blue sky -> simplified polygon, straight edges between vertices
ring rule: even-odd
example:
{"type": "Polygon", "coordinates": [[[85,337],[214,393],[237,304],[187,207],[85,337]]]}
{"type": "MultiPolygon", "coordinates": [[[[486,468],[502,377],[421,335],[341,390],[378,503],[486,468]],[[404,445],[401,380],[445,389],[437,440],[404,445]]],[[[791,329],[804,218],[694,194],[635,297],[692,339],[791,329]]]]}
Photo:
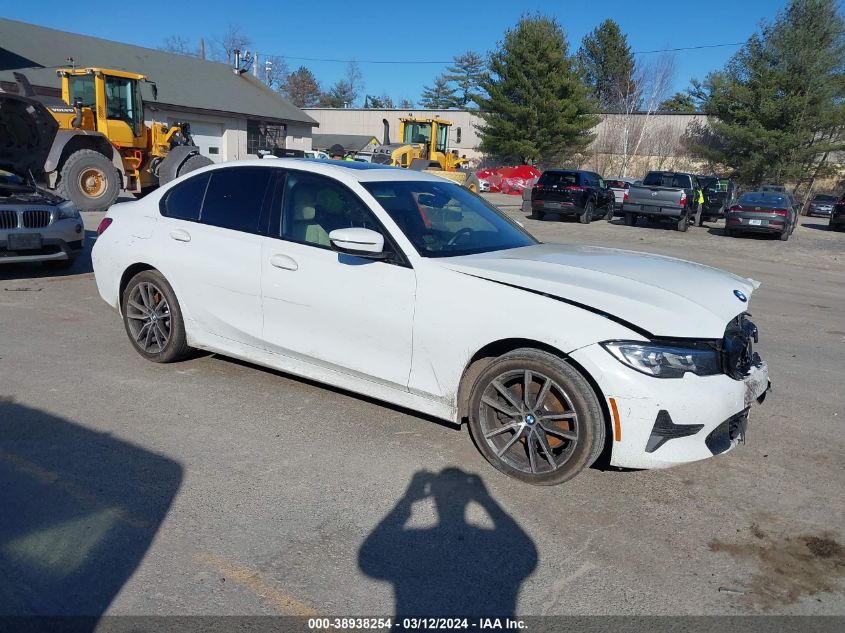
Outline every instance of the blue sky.
{"type": "MultiPolygon", "coordinates": [[[[583,36],[608,17],[617,21],[625,32],[634,51],[741,42],[757,29],[761,20],[771,20],[787,0],[711,0],[705,3],[677,0],[669,5],[664,2],[607,0],[593,3],[565,0],[534,2],[495,0],[453,3],[433,2],[429,13],[423,12],[424,3],[371,0],[328,0],[307,2],[284,0],[212,0],[146,1],[135,9],[124,3],[99,3],[90,11],[66,0],[41,0],[35,3],[4,3],[3,17],[153,48],[161,46],[165,37],[177,33],[194,43],[223,33],[231,22],[252,38],[254,51],[285,56],[292,70],[303,64],[311,69],[325,88],[344,75],[346,63],[303,61],[293,58],[359,59],[367,93],[378,95],[386,92],[396,100],[406,97],[416,101],[424,85],[429,85],[444,69],[444,64],[373,64],[363,60],[442,61],[471,49],[483,53],[493,50],[507,28],[512,27],[523,13],[538,10],[556,17],[565,29],[571,50],[577,49],[583,36]]],[[[675,52],[675,88],[683,90],[691,77],[703,78],[709,71],[721,68],[738,46],[675,52]]]]}

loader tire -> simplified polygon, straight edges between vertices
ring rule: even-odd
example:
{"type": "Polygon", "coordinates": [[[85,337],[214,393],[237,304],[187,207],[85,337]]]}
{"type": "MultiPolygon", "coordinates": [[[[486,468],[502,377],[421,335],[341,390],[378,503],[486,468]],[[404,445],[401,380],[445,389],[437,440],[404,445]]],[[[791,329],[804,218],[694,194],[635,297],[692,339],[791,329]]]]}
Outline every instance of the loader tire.
{"type": "Polygon", "coordinates": [[[464,187],[474,193],[479,193],[479,180],[475,173],[469,173],[464,183],[464,187]]]}
{"type": "Polygon", "coordinates": [[[70,154],[60,171],[60,177],[56,190],[59,195],[73,202],[78,209],[84,211],[105,211],[115,202],[120,192],[120,176],[112,161],[98,151],[89,149],[82,149],[70,154]]]}
{"type": "Polygon", "coordinates": [[[188,157],[179,168],[177,172],[177,178],[183,175],[206,166],[213,164],[212,160],[200,154],[195,154],[188,157]]]}

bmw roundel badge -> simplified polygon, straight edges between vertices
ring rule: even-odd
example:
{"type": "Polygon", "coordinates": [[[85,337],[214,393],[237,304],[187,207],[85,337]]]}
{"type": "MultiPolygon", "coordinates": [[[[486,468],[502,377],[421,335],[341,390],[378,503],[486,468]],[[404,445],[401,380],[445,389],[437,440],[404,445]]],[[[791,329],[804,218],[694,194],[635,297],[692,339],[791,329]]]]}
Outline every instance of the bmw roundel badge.
{"type": "Polygon", "coordinates": [[[741,291],[737,289],[736,288],[733,292],[736,297],[742,302],[747,302],[747,296],[741,291]]]}

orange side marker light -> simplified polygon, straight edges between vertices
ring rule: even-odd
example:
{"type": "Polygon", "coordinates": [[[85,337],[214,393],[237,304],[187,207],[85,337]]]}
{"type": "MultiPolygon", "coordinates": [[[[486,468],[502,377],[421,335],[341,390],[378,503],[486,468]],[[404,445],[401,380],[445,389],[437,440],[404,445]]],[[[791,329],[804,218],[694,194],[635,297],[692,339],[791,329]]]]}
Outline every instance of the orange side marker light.
{"type": "Polygon", "coordinates": [[[620,419],[617,405],[615,399],[611,397],[609,400],[611,407],[612,414],[613,418],[614,430],[614,438],[616,442],[621,441],[621,430],[620,419]]]}

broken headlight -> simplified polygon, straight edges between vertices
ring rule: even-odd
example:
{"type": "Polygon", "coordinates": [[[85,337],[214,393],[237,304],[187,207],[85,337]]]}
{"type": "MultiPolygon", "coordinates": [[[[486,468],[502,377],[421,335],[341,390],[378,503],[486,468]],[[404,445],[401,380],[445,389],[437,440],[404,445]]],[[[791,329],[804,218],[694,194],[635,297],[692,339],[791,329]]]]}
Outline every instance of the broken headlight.
{"type": "Polygon", "coordinates": [[[635,370],[648,375],[661,378],[679,378],[688,372],[701,376],[713,375],[722,373],[720,357],[717,349],[705,343],[688,346],[681,346],[629,341],[612,341],[602,343],[603,347],[619,361],[635,370]]]}

